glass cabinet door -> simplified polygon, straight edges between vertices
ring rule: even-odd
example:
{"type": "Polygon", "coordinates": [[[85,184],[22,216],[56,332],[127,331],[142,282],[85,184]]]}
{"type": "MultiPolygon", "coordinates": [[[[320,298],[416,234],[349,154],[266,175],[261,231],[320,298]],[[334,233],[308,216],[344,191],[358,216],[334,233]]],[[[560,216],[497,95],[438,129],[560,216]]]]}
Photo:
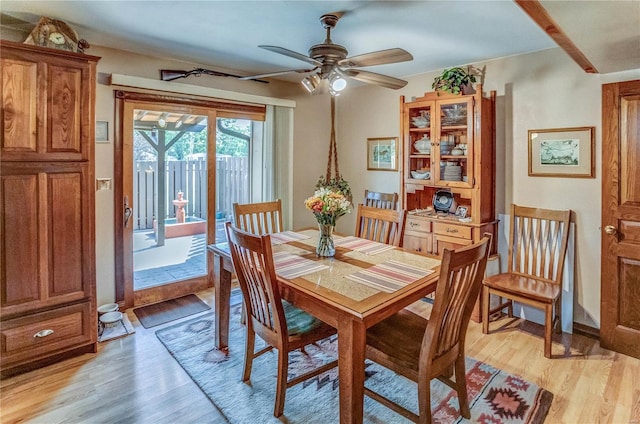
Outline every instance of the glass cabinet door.
{"type": "Polygon", "coordinates": [[[432,181],[432,168],[433,164],[432,157],[432,150],[433,146],[432,135],[432,130],[434,123],[432,117],[434,102],[419,102],[411,105],[405,111],[408,118],[408,133],[406,138],[408,145],[404,147],[408,153],[406,167],[406,178],[420,182],[428,182],[432,181]]]}
{"type": "Polygon", "coordinates": [[[448,186],[473,187],[473,98],[467,98],[458,100],[450,100],[438,102],[436,106],[436,124],[434,136],[437,155],[431,155],[434,161],[432,165],[434,182],[440,182],[448,186]]]}

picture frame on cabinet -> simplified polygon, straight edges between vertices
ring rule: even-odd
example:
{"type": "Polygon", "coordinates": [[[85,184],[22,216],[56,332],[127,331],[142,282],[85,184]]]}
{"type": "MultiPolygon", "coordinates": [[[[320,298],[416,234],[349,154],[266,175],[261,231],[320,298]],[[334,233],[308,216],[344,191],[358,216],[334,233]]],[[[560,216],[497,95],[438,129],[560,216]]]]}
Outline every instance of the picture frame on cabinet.
{"type": "Polygon", "coordinates": [[[98,143],[109,143],[108,121],[96,121],[95,130],[95,142],[98,143]]]}
{"type": "Polygon", "coordinates": [[[577,127],[575,128],[541,129],[528,131],[528,175],[536,177],[561,177],[584,178],[595,178],[595,127],[577,127]]]}
{"type": "Polygon", "coordinates": [[[468,210],[468,207],[464,206],[457,206],[455,213],[455,217],[460,218],[465,218],[467,214],[468,210]]]}
{"type": "Polygon", "coordinates": [[[380,138],[367,138],[367,170],[386,171],[398,171],[397,158],[397,151],[398,137],[384,137],[380,138]]]}

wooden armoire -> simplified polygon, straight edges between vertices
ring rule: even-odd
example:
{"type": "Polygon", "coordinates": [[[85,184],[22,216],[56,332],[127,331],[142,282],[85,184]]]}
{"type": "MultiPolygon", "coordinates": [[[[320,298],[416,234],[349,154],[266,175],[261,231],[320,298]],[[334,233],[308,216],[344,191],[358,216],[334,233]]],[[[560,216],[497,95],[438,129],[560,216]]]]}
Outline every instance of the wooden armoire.
{"type": "Polygon", "coordinates": [[[2,377],[31,369],[72,355],[97,351],[97,323],[95,277],[94,137],[96,72],[98,57],[1,40],[0,45],[2,104],[2,130],[0,134],[0,345],[0,366],[2,377]]]}

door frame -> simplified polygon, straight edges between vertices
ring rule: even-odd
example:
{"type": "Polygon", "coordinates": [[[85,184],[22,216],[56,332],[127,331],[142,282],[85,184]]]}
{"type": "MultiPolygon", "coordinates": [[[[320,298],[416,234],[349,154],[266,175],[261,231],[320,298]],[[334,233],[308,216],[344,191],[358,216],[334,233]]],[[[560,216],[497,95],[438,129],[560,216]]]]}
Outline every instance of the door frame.
{"type": "MultiPolygon", "coordinates": [[[[208,204],[207,235],[207,245],[215,243],[215,212],[216,184],[215,159],[216,151],[215,144],[216,124],[217,117],[228,117],[264,121],[266,107],[264,105],[235,103],[192,97],[179,97],[163,94],[115,90],[115,97],[114,170],[115,270],[115,289],[116,301],[125,308],[133,307],[136,302],[133,289],[133,280],[127,282],[125,266],[132,267],[132,257],[127,257],[126,252],[132,250],[131,241],[126,240],[123,222],[124,210],[124,189],[121,180],[127,170],[123,169],[123,160],[125,135],[125,105],[132,102],[142,104],[146,107],[163,104],[170,105],[174,108],[187,107],[206,112],[201,114],[210,116],[209,122],[207,162],[208,184],[207,200],[208,204]]],[[[157,295],[145,296],[139,302],[152,303],[165,298],[178,297],[180,292],[193,293],[204,288],[213,287],[213,256],[207,251],[207,276],[197,278],[203,281],[185,280],[179,291],[168,290],[157,295]]]]}
{"type": "MultiPolygon", "coordinates": [[[[134,109],[149,109],[207,116],[208,120],[207,158],[215,157],[215,133],[216,111],[213,109],[177,103],[165,96],[157,96],[150,98],[146,95],[141,98],[135,92],[135,95],[123,95],[116,98],[123,101],[117,103],[118,116],[116,120],[117,133],[115,149],[115,167],[114,195],[115,213],[116,261],[116,301],[124,303],[125,308],[166,300],[202,290],[212,286],[208,273],[213,265],[208,254],[206,264],[207,272],[201,276],[140,290],[134,292],[133,271],[133,230],[131,225],[125,227],[124,212],[126,207],[136,207],[133,203],[133,164],[131,160],[133,125],[132,117],[134,109]],[[124,197],[130,199],[129,204],[125,206],[124,197]]],[[[215,202],[215,160],[207,160],[208,189],[207,196],[207,244],[211,244],[215,238],[215,207],[211,207],[215,202]]]]}

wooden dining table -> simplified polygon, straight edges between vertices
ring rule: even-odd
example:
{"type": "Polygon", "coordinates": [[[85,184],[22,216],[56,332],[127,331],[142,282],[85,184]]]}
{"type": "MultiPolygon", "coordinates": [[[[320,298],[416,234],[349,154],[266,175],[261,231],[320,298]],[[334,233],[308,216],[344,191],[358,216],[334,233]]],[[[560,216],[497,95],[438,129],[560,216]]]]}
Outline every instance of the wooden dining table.
{"type": "MultiPolygon", "coordinates": [[[[323,264],[323,269],[293,278],[284,278],[275,265],[282,296],[293,304],[337,329],[340,414],[340,423],[363,423],[366,329],[435,291],[440,263],[438,258],[395,247],[383,247],[372,254],[373,249],[361,249],[358,245],[367,245],[366,241],[359,242],[355,237],[344,238],[336,237],[336,252],[334,257],[327,258],[317,257],[315,253],[318,231],[313,228],[298,231],[281,233],[288,236],[276,244],[277,235],[272,235],[274,257],[285,252],[323,264]],[[375,285],[376,275],[384,277],[389,271],[393,277],[395,270],[406,268],[410,271],[423,270],[425,275],[414,277],[403,276],[404,281],[395,286],[375,285]],[[358,282],[357,276],[367,277],[358,282]],[[380,275],[372,272],[382,269],[380,275]],[[371,283],[366,279],[372,277],[371,283]]],[[[214,257],[213,282],[215,290],[215,346],[220,349],[228,349],[230,297],[233,267],[227,242],[208,245],[208,250],[214,257]]]]}

